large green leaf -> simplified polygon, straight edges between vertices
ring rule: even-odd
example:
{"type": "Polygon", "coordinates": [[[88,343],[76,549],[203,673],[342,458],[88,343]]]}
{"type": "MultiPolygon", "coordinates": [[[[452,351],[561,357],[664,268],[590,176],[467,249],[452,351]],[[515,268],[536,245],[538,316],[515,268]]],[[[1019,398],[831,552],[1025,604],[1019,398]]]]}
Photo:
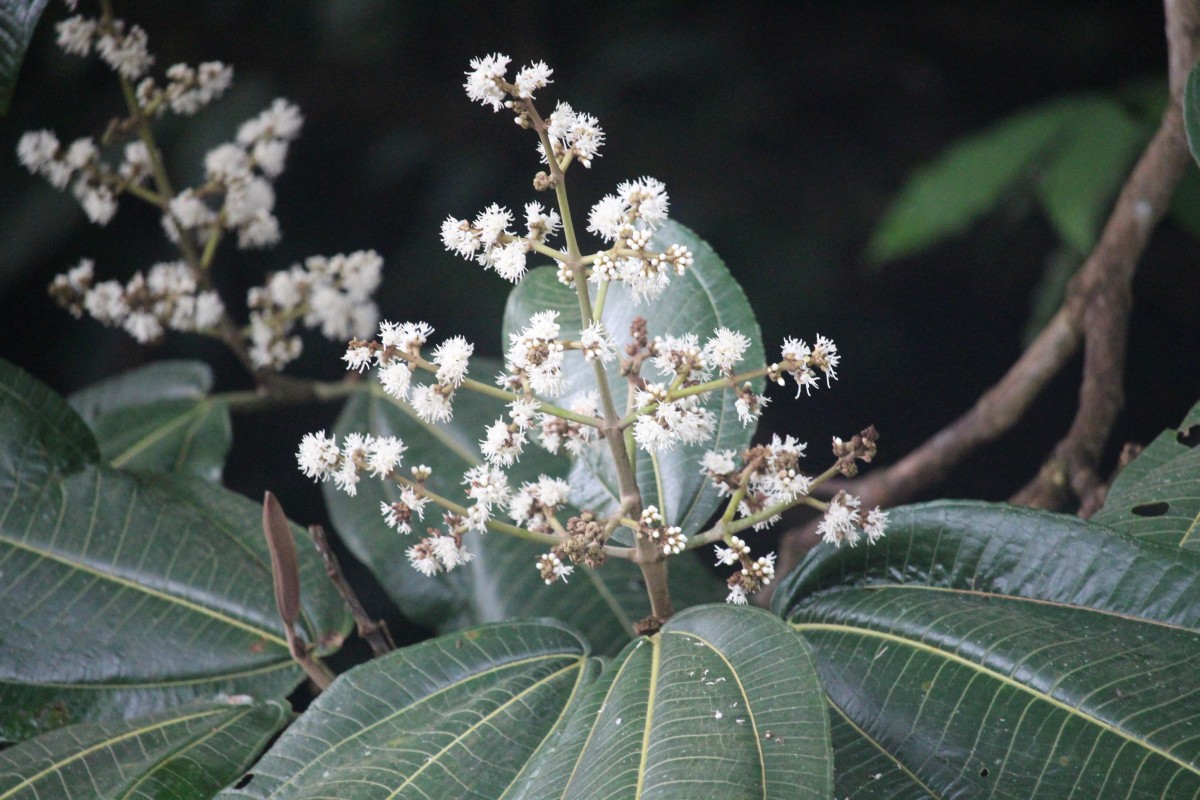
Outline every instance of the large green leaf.
{"type": "MultiPolygon", "coordinates": [[[[414,571],[404,554],[417,535],[406,537],[387,528],[380,514],[380,502],[397,500],[400,492],[393,483],[363,480],[354,499],[326,483],[325,498],[336,530],[358,559],[372,570],[406,616],[445,632],[473,624],[531,616],[552,616],[572,623],[587,620],[586,633],[595,653],[616,654],[632,636],[632,623],[651,613],[639,569],[628,561],[613,559],[596,571],[581,566],[566,584],[544,585],[535,567],[537,556],[547,548],[498,533],[467,537],[468,545],[477,557],[467,566],[431,578],[414,571]]],[[[423,463],[434,469],[429,488],[456,501],[465,502],[460,476],[483,460],[478,445],[485,426],[504,414],[505,408],[500,400],[462,390],[456,395],[454,419],[436,427],[421,422],[410,407],[389,397],[373,382],[368,390],[348,401],[334,428],[339,435],[354,431],[400,436],[409,447],[406,463],[423,463]]],[[[719,598],[720,582],[690,554],[671,560],[670,581],[677,608],[719,598]]],[[[565,478],[570,463],[529,444],[519,462],[508,471],[513,486],[542,474],[565,478]]],[[[472,373],[490,377],[499,366],[485,359],[472,360],[472,373]]],[[[425,523],[436,526],[439,520],[437,509],[429,506],[425,523]]]]}
{"type": "Polygon", "coordinates": [[[1200,560],[1193,553],[1150,545],[1077,518],[983,503],[943,502],[895,510],[887,538],[877,545],[858,549],[819,547],[780,585],[775,606],[815,647],[834,722],[837,793],[860,799],[892,797],[1067,798],[1200,797],[1200,560]]]}
{"type": "Polygon", "coordinates": [[[224,798],[444,798],[713,798],[829,798],[831,763],[826,714],[809,647],[778,619],[756,609],[710,606],[691,609],[675,617],[656,636],[631,643],[597,675],[600,663],[587,657],[582,641],[565,628],[544,623],[498,624],[455,634],[400,651],[357,668],[338,679],[259,762],[244,789],[226,791],[224,798]]]}
{"type": "Polygon", "coordinates": [[[226,403],[206,397],[212,385],[212,370],[203,362],[183,361],[165,361],[151,364],[81,390],[69,398],[70,404],[92,428],[99,443],[103,459],[113,466],[128,469],[194,474],[214,482],[220,482],[222,470],[232,442],[230,417],[226,403]]]}
{"type": "Polygon", "coordinates": [[[43,800],[50,797],[65,800],[93,800],[97,798],[132,800],[207,800],[237,778],[289,717],[289,709],[282,703],[234,704],[226,702],[179,706],[168,711],[131,720],[84,723],[53,731],[0,752],[0,800],[43,800]]]}
{"type": "MultiPolygon", "coordinates": [[[[291,660],[275,609],[269,561],[258,505],[196,478],[121,472],[100,463],[97,445],[85,423],[50,389],[6,362],[0,366],[0,741],[19,739],[74,721],[137,716],[223,692],[266,698],[285,696],[301,677],[291,660]]],[[[324,576],[323,564],[311,547],[301,547],[302,635],[328,649],[336,646],[350,623],[339,596],[324,576]]]]}
{"type": "Polygon", "coordinates": [[[1196,404],[1177,429],[1164,431],[1133,461],[1119,474],[1110,489],[1103,508],[1093,517],[1093,521],[1106,525],[1127,534],[1165,545],[1200,551],[1200,446],[1200,404],[1196,404]]]}
{"type": "MultiPolygon", "coordinates": [[[[742,289],[707,242],[682,225],[669,221],[655,234],[651,247],[662,250],[674,243],[688,246],[696,261],[683,277],[674,277],[661,298],[648,304],[635,305],[622,283],[610,286],[602,320],[620,344],[635,317],[645,317],[650,337],[696,333],[702,343],[721,325],[742,332],[752,341],[741,366],[749,370],[765,363],[759,326],[742,289]]],[[[705,404],[719,420],[713,440],[657,454],[665,497],[659,497],[652,462],[644,451],[637,454],[637,477],[645,503],[657,505],[669,524],[678,525],[689,536],[702,529],[718,506],[720,497],[698,466],[703,453],[712,449],[740,450],[749,444],[755,429],[738,421],[732,392],[708,394],[705,404]]],[[[545,267],[532,270],[510,294],[504,320],[505,343],[509,333],[521,330],[533,314],[546,309],[558,311],[562,338],[578,338],[582,322],[575,291],[558,282],[555,268],[545,267]]],[[[571,474],[574,501],[581,507],[608,513],[619,504],[615,473],[606,448],[598,448],[576,463],[571,474]]],[[[571,382],[571,391],[582,391],[594,385],[594,368],[575,350],[566,355],[563,372],[571,382]]],[[[624,409],[628,385],[614,359],[607,370],[617,408],[624,409]]],[[[647,364],[643,377],[656,380],[647,364]]]]}
{"type": "Polygon", "coordinates": [[[867,251],[876,265],[908,256],[961,233],[980,218],[996,210],[1022,180],[1036,177],[1040,202],[1059,235],[1076,253],[1086,253],[1094,243],[1101,223],[1127,167],[1148,134],[1120,105],[1104,97],[1085,94],[1055,100],[1006,118],[983,131],[960,140],[930,163],[914,172],[871,237],[867,251]]]}
{"type": "Polygon", "coordinates": [[[23,59],[39,19],[45,7],[47,0],[0,0],[0,115],[6,114],[11,104],[15,87],[23,59]]]}

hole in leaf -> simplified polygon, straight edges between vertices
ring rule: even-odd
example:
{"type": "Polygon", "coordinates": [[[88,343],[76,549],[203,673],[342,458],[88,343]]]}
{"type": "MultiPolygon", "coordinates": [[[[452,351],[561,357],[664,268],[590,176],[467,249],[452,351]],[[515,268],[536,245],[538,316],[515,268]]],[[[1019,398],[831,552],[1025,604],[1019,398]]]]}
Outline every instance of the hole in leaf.
{"type": "Polygon", "coordinates": [[[1189,448],[1193,448],[1200,444],[1200,425],[1193,425],[1186,429],[1180,429],[1176,434],[1176,439],[1178,443],[1189,448]]]}
{"type": "Polygon", "coordinates": [[[1134,515],[1144,517],[1157,517],[1162,516],[1168,512],[1170,505],[1166,502],[1156,502],[1154,503],[1142,504],[1132,508],[1131,511],[1134,515]]]}
{"type": "Polygon", "coordinates": [[[246,774],[240,778],[233,788],[237,789],[241,789],[247,786],[254,778],[255,774],[251,772],[246,774]]]}
{"type": "Polygon", "coordinates": [[[981,769],[979,775],[980,773],[980,777],[984,777],[984,778],[988,777],[989,773],[989,771],[986,767],[982,769],[981,769]]]}

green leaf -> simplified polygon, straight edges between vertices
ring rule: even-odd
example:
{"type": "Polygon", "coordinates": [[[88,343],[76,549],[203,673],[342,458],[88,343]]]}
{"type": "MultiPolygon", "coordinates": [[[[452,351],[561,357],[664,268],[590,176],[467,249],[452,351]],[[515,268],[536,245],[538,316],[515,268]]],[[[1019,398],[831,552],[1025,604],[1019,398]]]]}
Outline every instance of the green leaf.
{"type": "Polygon", "coordinates": [[[931,163],[915,171],[872,236],[867,252],[872,263],[880,264],[908,256],[961,233],[979,219],[996,210],[1021,180],[1036,176],[1038,198],[1061,239],[1079,255],[1089,252],[1129,165],[1146,139],[1147,131],[1121,105],[1105,97],[1085,94],[1061,98],[1006,118],[979,133],[958,141],[931,163]]]}
{"type": "Polygon", "coordinates": [[[834,718],[836,794],[862,800],[895,796],[1055,798],[1190,797],[1200,794],[1200,618],[1200,560],[1193,553],[1150,545],[1077,518],[983,503],[943,502],[894,510],[887,537],[875,546],[854,549],[816,548],[780,586],[775,606],[814,647],[834,718]]]}
{"type": "Polygon", "coordinates": [[[1055,146],[1038,184],[1038,195],[1045,212],[1061,238],[1076,254],[1085,255],[1093,248],[1114,196],[1125,179],[1126,172],[1148,137],[1144,126],[1134,121],[1119,104],[1104,98],[1080,98],[1056,135],[1055,146]]]}
{"type": "Polygon", "coordinates": [[[929,164],[918,169],[906,181],[899,195],[876,228],[868,246],[868,257],[876,265],[917,253],[945,239],[962,233],[974,222],[995,209],[1018,180],[1029,172],[1040,156],[1053,145],[1057,134],[1073,113],[1069,102],[1055,101],[1004,119],[981,132],[958,141],[929,164]]]}
{"type": "MultiPolygon", "coordinates": [[[[120,472],[101,463],[93,435],[62,398],[9,363],[0,363],[0,742],[20,739],[71,722],[138,716],[224,692],[268,699],[285,696],[302,676],[288,652],[277,616],[259,505],[196,478],[120,472]]],[[[325,577],[321,560],[312,548],[301,546],[302,635],[326,650],[337,645],[350,624],[339,595],[325,577]]]]}
{"type": "Polygon", "coordinates": [[[1200,164],[1200,64],[1194,64],[1190,70],[1184,87],[1183,100],[1184,125],[1189,148],[1195,160],[1200,164]]]}
{"type": "Polygon", "coordinates": [[[680,613],[656,636],[631,643],[597,675],[599,664],[566,628],[535,623],[494,625],[448,636],[400,651],[352,670],[333,684],[259,762],[247,787],[222,794],[223,798],[441,798],[694,798],[829,798],[831,762],[826,713],[809,647],[777,618],[756,609],[707,606],[680,613]]]}
{"type": "Polygon", "coordinates": [[[25,53],[31,40],[38,21],[45,7],[47,0],[0,0],[0,115],[6,114],[11,104],[17,79],[25,53]]]}
{"type": "Polygon", "coordinates": [[[231,421],[226,403],[206,397],[212,385],[211,368],[199,361],[165,361],[151,364],[81,390],[68,398],[71,405],[92,428],[99,443],[103,459],[116,468],[193,474],[218,484],[232,441],[231,421]]]}
{"type": "Polygon", "coordinates": [[[253,769],[253,776],[243,788],[226,790],[221,798],[383,798],[460,798],[499,797],[495,787],[508,784],[556,725],[574,697],[597,671],[582,640],[564,626],[537,622],[486,626],[401,649],[357,667],[340,676],[283,735],[253,769]]]}
{"type": "Polygon", "coordinates": [[[160,800],[208,800],[239,775],[287,720],[290,710],[282,703],[263,704],[210,703],[180,706],[165,712],[126,721],[83,723],[54,731],[0,752],[0,800],[41,800],[45,798],[88,800],[95,798],[140,798],[160,800]]]}
{"type": "MultiPolygon", "coordinates": [[[[696,333],[702,342],[720,325],[742,332],[752,341],[741,365],[745,370],[765,364],[760,329],[744,293],[711,247],[686,227],[670,221],[657,232],[650,247],[661,250],[676,243],[688,246],[696,260],[683,277],[674,277],[661,298],[649,304],[635,305],[623,284],[611,285],[603,312],[604,327],[621,343],[635,317],[645,317],[650,337],[696,333]]],[[[718,506],[721,498],[699,469],[700,459],[708,449],[744,449],[753,437],[754,427],[744,427],[738,420],[731,391],[709,394],[704,403],[719,419],[714,439],[699,445],[677,447],[658,456],[665,497],[659,497],[652,461],[644,451],[637,452],[637,476],[645,504],[656,504],[670,524],[678,525],[688,537],[701,530],[718,506]]],[[[558,283],[555,268],[543,267],[532,270],[510,294],[504,318],[504,342],[510,333],[521,331],[533,314],[546,309],[558,311],[562,338],[579,338],[581,318],[575,291],[558,283]]],[[[615,475],[607,450],[599,447],[588,457],[577,461],[571,473],[573,500],[579,507],[607,513],[619,506],[615,475]]],[[[575,350],[564,358],[564,372],[576,392],[595,385],[593,367],[575,350]]],[[[606,368],[617,409],[624,409],[628,385],[615,360],[606,368]]],[[[644,377],[654,379],[647,364],[644,377]]],[[[754,383],[761,390],[762,380],[754,383]]]]}
{"type": "MultiPolygon", "coordinates": [[[[587,636],[595,653],[616,654],[632,636],[632,623],[651,613],[639,568],[628,561],[612,559],[597,571],[580,566],[566,584],[544,585],[535,567],[537,556],[548,549],[504,534],[471,535],[466,542],[477,558],[464,567],[429,578],[413,570],[404,552],[415,542],[416,534],[406,537],[386,527],[380,513],[380,503],[399,500],[399,489],[391,482],[362,480],[353,499],[328,482],[323,488],[333,524],[354,555],[371,569],[406,616],[443,632],[476,624],[530,616],[550,616],[566,621],[587,620],[587,636]]],[[[349,400],[333,429],[340,436],[354,431],[398,436],[409,446],[405,463],[432,466],[431,490],[465,504],[461,475],[483,461],[477,444],[486,426],[506,412],[502,401],[461,389],[454,400],[455,414],[451,422],[433,427],[419,420],[411,407],[387,396],[374,381],[367,390],[349,400]]],[[[719,598],[721,583],[691,555],[673,558],[669,575],[673,600],[678,608],[719,598]]],[[[570,462],[530,444],[514,467],[508,470],[512,485],[542,474],[565,478],[570,462]]],[[[472,375],[490,376],[500,369],[496,362],[475,358],[471,363],[472,375]]],[[[439,519],[437,508],[428,506],[425,524],[436,525],[439,519]]]]}
{"type": "Polygon", "coordinates": [[[1164,545],[1200,551],[1200,446],[1200,403],[1197,403],[1176,430],[1165,430],[1133,461],[1117,477],[1110,489],[1103,508],[1093,516],[1093,520],[1129,535],[1164,545]]]}

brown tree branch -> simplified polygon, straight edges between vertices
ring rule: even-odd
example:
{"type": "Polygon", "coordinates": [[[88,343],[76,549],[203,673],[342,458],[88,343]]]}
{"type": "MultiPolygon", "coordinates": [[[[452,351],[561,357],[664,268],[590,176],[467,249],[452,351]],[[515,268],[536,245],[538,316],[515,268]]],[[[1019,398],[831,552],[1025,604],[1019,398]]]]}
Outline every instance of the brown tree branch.
{"type": "MultiPolygon", "coordinates": [[[[1096,247],[1072,282],[1062,306],[1042,332],[993,388],[988,389],[971,409],[892,466],[852,483],[864,506],[900,504],[944,480],[967,455],[1006,432],[1018,422],[1047,383],[1084,344],[1084,373],[1077,416],[1066,436],[1058,444],[1038,476],[1012,499],[1016,503],[1061,507],[1070,496],[1081,499],[1085,513],[1102,501],[1103,485],[1096,475],[1100,454],[1123,403],[1122,383],[1133,273],[1153,230],[1165,213],[1189,157],[1182,121],[1182,88],[1200,50],[1200,4],[1195,0],[1164,0],[1171,98],[1157,131],[1139,159],[1121,191],[1096,247]]],[[[814,540],[815,521],[785,533],[780,545],[780,573],[788,571],[814,540]]]]}

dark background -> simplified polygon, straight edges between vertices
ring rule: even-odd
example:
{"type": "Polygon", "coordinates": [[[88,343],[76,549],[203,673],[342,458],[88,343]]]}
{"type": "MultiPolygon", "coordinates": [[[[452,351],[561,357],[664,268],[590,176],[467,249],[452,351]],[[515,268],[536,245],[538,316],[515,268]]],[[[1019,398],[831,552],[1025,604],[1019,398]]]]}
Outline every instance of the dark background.
{"type": "MultiPolygon", "coordinates": [[[[959,138],[1044,99],[1087,90],[1110,92],[1145,81],[1166,88],[1162,6],[1151,2],[1069,2],[609,3],[403,3],[384,0],[213,0],[189,4],[128,0],[116,11],[147,28],[160,71],[172,63],[219,59],[235,65],[234,91],[185,126],[169,119],[160,128],[178,188],[197,178],[204,153],[278,95],[300,104],[307,123],[276,189],[284,240],[271,252],[222,251],[217,267],[229,307],[244,320],[243,290],[306,256],[375,248],[386,258],[385,280],[377,299],[386,319],[429,321],[441,335],[464,334],[485,354],[496,355],[506,283],[440,249],[437,226],[447,214],[468,218],[493,201],[517,209],[536,196],[529,183],[538,166],[531,134],[467,99],[460,86],[470,58],[501,50],[519,65],[543,58],[555,69],[556,83],[542,94],[543,109],[559,98],[598,116],[609,140],[592,170],[571,171],[576,219],[620,181],[647,174],[667,183],[674,217],[709,239],[747,291],[771,353],[784,335],[834,337],[844,354],[840,383],[799,402],[780,390],[763,426],[819,443],[875,423],[882,432],[881,462],[894,460],[962,413],[1017,357],[1034,286],[1058,240],[1038,210],[1016,201],[960,238],[876,272],[864,264],[865,241],[909,173],[959,138]]],[[[106,229],[90,226],[73,200],[25,173],[15,161],[15,143],[25,129],[52,128],[63,141],[100,132],[121,103],[114,79],[97,62],[65,56],[54,47],[52,24],[66,14],[59,3],[50,5],[27,58],[11,113],[0,128],[0,353],[65,393],[153,358],[203,358],[216,367],[218,390],[249,387],[231,357],[204,339],[177,335],[155,350],[140,347],[124,334],[58,312],[45,295],[48,281],[83,256],[95,258],[100,277],[123,277],[173,255],[153,212],[128,199],[106,229]]],[[[1168,222],[1155,236],[1138,274],[1127,380],[1128,406],[1113,437],[1112,454],[1127,440],[1145,441],[1179,420],[1200,394],[1197,242],[1168,222]]],[[[304,432],[331,424],[335,407],[235,419],[236,442],[226,475],[228,485],[254,498],[270,487],[301,522],[322,520],[318,491],[294,470],[294,446],[304,432]]],[[[1075,413],[1078,361],[1045,392],[1018,430],[974,457],[930,495],[1005,499],[1030,477],[1075,413]]],[[[340,347],[311,336],[293,374],[333,379],[340,375],[340,347]]]]}

